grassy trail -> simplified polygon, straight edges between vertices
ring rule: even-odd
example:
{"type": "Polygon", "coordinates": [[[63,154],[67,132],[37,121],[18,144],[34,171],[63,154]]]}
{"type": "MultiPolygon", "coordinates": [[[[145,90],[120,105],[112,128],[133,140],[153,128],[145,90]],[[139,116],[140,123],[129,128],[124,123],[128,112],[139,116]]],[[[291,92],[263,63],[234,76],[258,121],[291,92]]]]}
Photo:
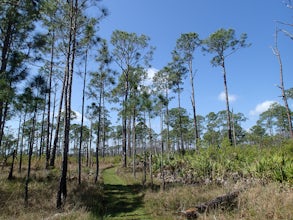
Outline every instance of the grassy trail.
{"type": "Polygon", "coordinates": [[[130,185],[126,183],[126,181],[119,177],[116,172],[117,168],[113,167],[103,171],[104,189],[104,195],[105,193],[104,202],[104,219],[117,219],[126,220],[152,219],[150,215],[146,214],[144,207],[144,200],[143,202],[144,194],[143,189],[141,185],[137,184],[132,184],[130,185]]]}

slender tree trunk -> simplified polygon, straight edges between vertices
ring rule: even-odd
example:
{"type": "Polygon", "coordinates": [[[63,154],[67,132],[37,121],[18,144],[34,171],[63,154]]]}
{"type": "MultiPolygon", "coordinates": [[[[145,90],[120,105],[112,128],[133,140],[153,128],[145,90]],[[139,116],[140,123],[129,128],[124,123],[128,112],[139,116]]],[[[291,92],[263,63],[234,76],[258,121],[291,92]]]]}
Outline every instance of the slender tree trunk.
{"type": "Polygon", "coordinates": [[[9,174],[8,176],[8,180],[12,180],[13,178],[14,163],[16,155],[16,151],[17,153],[16,149],[14,149],[12,155],[12,161],[9,174]]]}
{"type": "Polygon", "coordinates": [[[103,141],[102,147],[103,145],[103,157],[105,157],[106,147],[106,118],[105,107],[104,100],[105,96],[104,91],[104,86],[103,88],[102,104],[103,116],[103,130],[102,128],[103,134],[103,139],[102,143],[103,141]]]}
{"type": "MultiPolygon", "coordinates": [[[[28,187],[30,178],[31,166],[31,162],[33,150],[33,147],[35,135],[35,127],[37,112],[37,104],[35,104],[35,106],[33,118],[33,122],[31,132],[29,144],[28,160],[27,177],[26,175],[25,185],[24,198],[25,204],[27,207],[28,203],[28,187]]],[[[35,101],[36,103],[36,100],[35,101]]]]}
{"type": "Polygon", "coordinates": [[[75,4],[73,1],[70,2],[71,6],[70,30],[68,42],[67,61],[67,68],[64,75],[68,74],[68,79],[66,84],[65,93],[65,113],[64,146],[62,166],[62,170],[59,185],[59,189],[57,195],[57,208],[60,209],[65,202],[67,195],[67,173],[68,161],[69,139],[70,126],[71,110],[71,101],[72,85],[74,66],[75,57],[76,49],[76,39],[78,8],[78,0],[75,0],[75,4]],[[63,201],[61,200],[63,196],[63,201]]]}
{"type": "Polygon", "coordinates": [[[164,169],[163,158],[164,148],[163,133],[163,112],[161,112],[161,117],[159,118],[161,118],[160,122],[161,126],[161,151],[160,166],[160,170],[162,179],[162,183],[161,188],[163,190],[165,190],[165,177],[164,172],[165,174],[164,169]]]}
{"type": "Polygon", "coordinates": [[[97,183],[99,174],[99,154],[100,142],[101,120],[101,116],[102,100],[102,88],[99,95],[98,117],[98,128],[97,133],[96,150],[96,168],[95,183],[97,183]]]}
{"type": "MultiPolygon", "coordinates": [[[[39,160],[43,154],[44,142],[45,142],[44,137],[45,139],[44,134],[44,127],[45,119],[46,105],[44,104],[43,114],[42,115],[41,130],[40,139],[39,154],[39,160]]],[[[45,101],[46,99],[48,97],[45,97],[45,101]]]]}
{"type": "Polygon", "coordinates": [[[132,152],[133,162],[133,175],[135,179],[136,177],[136,106],[134,106],[133,111],[133,119],[132,124],[133,122],[132,129],[132,144],[133,148],[132,152]]]}
{"type": "Polygon", "coordinates": [[[128,152],[128,156],[130,159],[132,154],[131,147],[132,149],[131,144],[131,140],[130,142],[131,138],[131,116],[129,116],[127,122],[127,141],[128,139],[127,146],[128,152]]]}
{"type": "Polygon", "coordinates": [[[223,60],[222,64],[223,72],[224,85],[226,101],[227,120],[228,137],[229,140],[231,145],[233,144],[232,134],[231,123],[231,119],[229,105],[229,100],[227,84],[226,77],[226,73],[225,64],[223,60]]]}
{"type": "Polygon", "coordinates": [[[170,133],[169,118],[169,102],[168,89],[166,89],[166,98],[167,102],[166,109],[166,116],[165,120],[166,118],[167,134],[167,150],[169,154],[171,149],[170,142],[170,133]]]}
{"type": "Polygon", "coordinates": [[[181,94],[179,86],[178,87],[178,99],[179,115],[179,124],[180,132],[179,130],[180,134],[180,151],[184,156],[185,152],[183,138],[182,123],[181,107],[181,101],[180,96],[181,94]]]}
{"type": "Polygon", "coordinates": [[[83,82],[82,99],[82,115],[80,129],[80,135],[79,148],[78,165],[78,183],[80,186],[81,182],[81,161],[82,163],[81,156],[82,145],[83,135],[83,131],[84,115],[84,111],[85,93],[86,84],[87,68],[87,55],[88,51],[86,49],[85,56],[85,61],[84,78],[83,82]]]}
{"type": "MultiPolygon", "coordinates": [[[[146,182],[146,176],[147,162],[146,147],[146,137],[143,137],[143,153],[144,157],[143,164],[143,174],[142,181],[142,185],[145,186],[146,182]]],[[[144,114],[144,125],[146,125],[146,120],[145,111],[144,114]]]]}
{"type": "Polygon", "coordinates": [[[149,136],[150,150],[150,154],[149,158],[150,156],[149,164],[150,176],[151,186],[153,186],[153,182],[152,167],[152,161],[153,145],[153,138],[151,123],[151,119],[150,112],[148,113],[149,117],[148,115],[149,121],[149,136]]]}
{"type": "Polygon", "coordinates": [[[24,129],[26,121],[27,111],[25,110],[23,122],[22,126],[22,130],[21,134],[22,133],[21,137],[20,148],[19,163],[19,167],[18,172],[21,173],[22,167],[22,158],[23,154],[24,136],[24,129]]]}
{"type": "Polygon", "coordinates": [[[199,135],[197,123],[196,107],[195,100],[195,95],[194,80],[194,76],[192,68],[192,61],[189,61],[189,65],[190,79],[191,86],[192,92],[191,100],[192,106],[193,116],[193,120],[195,131],[195,143],[196,149],[198,149],[198,145],[199,135]]]}
{"type": "Polygon", "coordinates": [[[89,143],[87,155],[87,167],[91,167],[91,155],[92,141],[92,132],[93,134],[92,129],[92,122],[91,120],[90,127],[90,132],[89,143]]]}
{"type": "MultiPolygon", "coordinates": [[[[97,183],[98,182],[99,172],[99,151],[100,139],[100,135],[101,134],[97,134],[96,145],[96,150],[95,154],[96,160],[96,166],[95,181],[93,182],[97,183]]],[[[99,133],[99,131],[97,132],[99,133]]]]}
{"type": "Polygon", "coordinates": [[[59,134],[61,121],[62,109],[63,105],[63,101],[65,97],[65,91],[67,82],[68,74],[66,72],[67,71],[69,70],[65,70],[64,79],[63,77],[63,82],[61,94],[60,101],[59,105],[58,114],[56,125],[55,135],[52,149],[50,161],[50,166],[53,167],[55,166],[55,160],[57,147],[59,138],[59,134]]]}
{"type": "Polygon", "coordinates": [[[233,110],[232,108],[232,114],[231,112],[232,118],[232,125],[233,135],[233,139],[234,147],[236,147],[237,143],[236,137],[235,124],[233,110]]]}
{"type": "Polygon", "coordinates": [[[51,107],[51,103],[52,85],[52,78],[53,72],[54,58],[55,38],[55,34],[54,29],[52,33],[51,52],[50,64],[49,77],[49,90],[48,94],[47,113],[47,122],[46,141],[46,168],[48,168],[50,164],[51,143],[50,140],[50,131],[51,131],[50,127],[51,119],[50,121],[51,107]]]}
{"type": "Polygon", "coordinates": [[[17,135],[16,151],[16,155],[18,153],[19,149],[19,148],[20,142],[19,144],[20,140],[21,126],[22,119],[22,115],[20,115],[18,128],[17,135]]]}
{"type": "MultiPolygon", "coordinates": [[[[54,121],[55,115],[56,103],[57,87],[57,83],[55,86],[54,96],[53,107],[52,117],[51,124],[50,138],[49,143],[50,151],[50,153],[52,149],[51,145],[52,146],[53,135],[54,127],[54,121]]],[[[51,158],[51,152],[50,154],[50,160],[51,158]]],[[[56,153],[56,148],[55,151],[56,153]]]]}
{"type": "Polygon", "coordinates": [[[123,138],[122,141],[122,145],[123,163],[123,167],[127,167],[127,110],[128,92],[129,88],[128,75],[129,75],[127,71],[125,74],[125,93],[123,105],[123,109],[122,124],[122,134],[123,138]]]}
{"type": "Polygon", "coordinates": [[[278,47],[278,41],[277,43],[278,37],[278,30],[276,30],[275,35],[275,47],[273,50],[273,51],[277,58],[279,63],[280,73],[280,84],[279,88],[281,89],[282,93],[282,99],[283,99],[286,110],[287,117],[288,121],[289,134],[292,139],[293,137],[293,135],[292,120],[290,108],[288,104],[287,97],[285,91],[283,76],[283,68],[281,56],[278,47]]]}

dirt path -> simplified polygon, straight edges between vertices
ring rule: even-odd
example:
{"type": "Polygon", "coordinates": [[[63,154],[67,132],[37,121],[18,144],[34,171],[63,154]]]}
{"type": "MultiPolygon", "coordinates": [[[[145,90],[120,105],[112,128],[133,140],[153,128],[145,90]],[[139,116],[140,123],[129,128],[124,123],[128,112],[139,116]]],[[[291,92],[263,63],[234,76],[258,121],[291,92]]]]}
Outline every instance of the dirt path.
{"type": "Polygon", "coordinates": [[[146,214],[144,207],[144,203],[143,199],[144,197],[144,193],[141,185],[135,184],[131,185],[127,185],[123,179],[119,177],[116,173],[116,167],[112,167],[103,171],[104,187],[104,195],[105,193],[104,202],[104,219],[115,219],[128,220],[133,219],[131,220],[138,219],[136,220],[143,219],[151,219],[150,215],[146,214]]]}

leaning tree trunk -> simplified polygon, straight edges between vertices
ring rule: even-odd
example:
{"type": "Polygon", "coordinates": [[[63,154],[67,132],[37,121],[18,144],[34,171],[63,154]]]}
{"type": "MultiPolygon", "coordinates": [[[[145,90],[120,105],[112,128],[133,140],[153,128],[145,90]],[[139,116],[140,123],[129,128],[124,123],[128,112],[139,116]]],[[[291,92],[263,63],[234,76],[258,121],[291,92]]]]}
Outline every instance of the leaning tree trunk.
{"type": "Polygon", "coordinates": [[[58,115],[56,125],[55,135],[53,143],[52,151],[50,155],[51,155],[50,162],[50,166],[53,167],[54,167],[55,163],[56,152],[59,139],[59,135],[61,120],[61,116],[63,104],[64,95],[67,82],[67,78],[68,78],[67,74],[65,74],[63,79],[63,83],[62,88],[60,100],[58,112],[58,115]]]}

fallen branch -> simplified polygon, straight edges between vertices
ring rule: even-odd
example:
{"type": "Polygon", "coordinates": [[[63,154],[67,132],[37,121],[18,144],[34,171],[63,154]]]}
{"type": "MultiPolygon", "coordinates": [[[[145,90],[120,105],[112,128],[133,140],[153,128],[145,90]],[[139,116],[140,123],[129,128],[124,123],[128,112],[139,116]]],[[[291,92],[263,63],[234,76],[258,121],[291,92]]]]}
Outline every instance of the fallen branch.
{"type": "Polygon", "coordinates": [[[234,192],[233,192],[220,196],[216,197],[216,198],[205,203],[200,204],[196,206],[197,209],[199,213],[209,212],[211,209],[224,208],[226,209],[234,205],[235,205],[235,200],[238,196],[240,192],[239,190],[234,192]]]}
{"type": "Polygon", "coordinates": [[[200,213],[205,213],[211,211],[211,210],[220,208],[222,209],[226,209],[230,208],[235,205],[236,201],[236,199],[239,195],[242,190],[238,190],[227,194],[216,197],[216,198],[204,203],[198,204],[200,205],[195,206],[195,208],[191,208],[180,212],[182,214],[188,219],[194,219],[198,218],[200,213]]]}

